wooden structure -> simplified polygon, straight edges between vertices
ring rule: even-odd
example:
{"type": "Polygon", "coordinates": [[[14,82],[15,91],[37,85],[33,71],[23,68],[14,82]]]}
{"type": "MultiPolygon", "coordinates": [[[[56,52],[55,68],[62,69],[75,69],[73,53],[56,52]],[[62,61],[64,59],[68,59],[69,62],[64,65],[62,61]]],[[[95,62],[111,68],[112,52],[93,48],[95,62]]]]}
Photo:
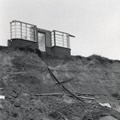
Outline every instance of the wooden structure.
{"type": "Polygon", "coordinates": [[[67,56],[71,55],[70,42],[70,37],[74,37],[74,36],[67,33],[55,30],[51,31],[39,28],[35,25],[19,21],[13,20],[15,21],[10,22],[10,32],[11,38],[8,43],[8,46],[11,47],[19,48],[20,47],[29,47],[33,49],[38,49],[42,52],[49,53],[47,54],[58,56],[67,56]]]}

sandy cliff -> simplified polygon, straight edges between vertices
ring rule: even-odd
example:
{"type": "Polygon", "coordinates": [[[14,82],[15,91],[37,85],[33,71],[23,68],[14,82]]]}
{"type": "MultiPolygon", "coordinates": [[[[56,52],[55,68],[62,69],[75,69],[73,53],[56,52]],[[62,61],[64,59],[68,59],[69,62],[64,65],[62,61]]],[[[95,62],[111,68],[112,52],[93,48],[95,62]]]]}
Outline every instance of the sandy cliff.
{"type": "MultiPolygon", "coordinates": [[[[98,105],[98,102],[106,102],[111,104],[111,106],[115,108],[120,102],[120,61],[110,60],[109,59],[94,55],[86,58],[79,56],[75,56],[60,58],[50,56],[42,55],[37,51],[37,53],[25,51],[6,49],[2,50],[1,48],[0,53],[0,87],[4,89],[0,92],[6,96],[6,99],[1,102],[0,110],[1,114],[0,113],[2,120],[7,119],[11,120],[15,119],[19,120],[23,119],[28,120],[38,120],[39,118],[44,119],[72,119],[76,120],[78,119],[83,120],[88,120],[89,118],[95,120],[99,119],[102,116],[108,115],[112,115],[118,119],[120,117],[118,112],[112,111],[111,113],[111,109],[105,108],[98,105]],[[61,83],[63,85],[70,91],[75,94],[80,96],[96,98],[93,103],[83,103],[80,101],[73,100],[70,104],[65,102],[64,97],[58,96],[50,97],[52,96],[37,96],[35,95],[50,93],[63,93],[65,92],[51,76],[48,70],[47,64],[55,76],[61,83]]],[[[74,99],[73,97],[68,99],[74,99]]]]}

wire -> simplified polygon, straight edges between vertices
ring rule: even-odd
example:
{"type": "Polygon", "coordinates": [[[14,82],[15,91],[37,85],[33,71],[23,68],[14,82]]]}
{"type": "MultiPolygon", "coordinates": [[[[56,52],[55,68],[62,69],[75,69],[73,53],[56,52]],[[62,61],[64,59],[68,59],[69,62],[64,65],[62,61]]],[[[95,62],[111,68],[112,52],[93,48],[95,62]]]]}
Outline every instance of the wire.
{"type": "Polygon", "coordinates": [[[61,85],[61,82],[57,79],[48,66],[48,65],[42,58],[41,56],[42,61],[46,64],[46,65],[51,76],[64,90],[69,94],[73,96],[71,97],[73,97],[78,100],[82,102],[84,102],[84,100],[77,96],[66,88],[62,83],[61,85]]]}

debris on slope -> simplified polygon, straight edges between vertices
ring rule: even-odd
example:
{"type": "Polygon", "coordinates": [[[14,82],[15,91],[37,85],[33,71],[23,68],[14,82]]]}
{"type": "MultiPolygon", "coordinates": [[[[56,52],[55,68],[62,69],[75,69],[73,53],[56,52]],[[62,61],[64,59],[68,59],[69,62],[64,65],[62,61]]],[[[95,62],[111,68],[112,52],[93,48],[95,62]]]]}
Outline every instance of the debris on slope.
{"type": "MultiPolygon", "coordinates": [[[[87,102],[82,102],[77,100],[72,97],[65,94],[62,96],[47,96],[48,93],[64,93],[63,89],[58,86],[58,83],[53,80],[46,65],[38,55],[33,52],[16,50],[4,51],[0,51],[0,86],[4,89],[1,94],[5,95],[5,100],[0,100],[0,116],[1,120],[15,120],[13,119],[21,120],[25,119],[26,120],[40,120],[38,119],[44,120],[48,119],[49,120],[79,120],[77,119],[84,120],[96,120],[104,116],[108,116],[110,115],[118,119],[120,118],[120,114],[110,108],[100,106],[97,101],[87,102]],[[38,96],[41,94],[46,94],[46,96],[38,96]]],[[[116,86],[118,79],[115,73],[103,66],[89,67],[92,61],[85,58],[79,58],[74,57],[57,59],[59,58],[54,58],[54,63],[51,58],[44,57],[45,61],[51,67],[49,67],[53,74],[68,90],[76,95],[84,95],[84,99],[90,95],[94,98],[96,98],[96,95],[93,90],[97,90],[97,97],[101,98],[103,92],[106,96],[105,99],[102,96],[102,100],[110,99],[115,101],[113,97],[108,95],[112,94],[110,93],[109,82],[111,83],[111,81],[106,80],[109,77],[115,78],[116,83],[112,86],[115,91],[113,92],[119,91],[118,86],[116,86]],[[100,80],[100,78],[98,83],[97,77],[104,77],[108,86],[103,89],[104,84],[100,80]],[[99,90],[100,88],[96,89],[96,85],[97,87],[99,83],[101,88],[101,85],[103,90],[99,90]],[[109,73],[109,74],[103,74],[99,72],[102,70],[109,73]],[[109,76],[112,72],[113,76],[109,76]],[[95,84],[91,84],[92,81],[95,84]],[[86,88],[88,89],[86,93],[86,88]],[[90,80],[90,82],[87,81],[90,80]]],[[[111,66],[113,70],[119,71],[118,67],[111,66]]]]}
{"type": "Polygon", "coordinates": [[[113,116],[106,116],[99,119],[102,120],[116,120],[118,119],[111,117],[113,116]]]}
{"type": "MultiPolygon", "coordinates": [[[[72,80],[67,84],[68,83],[64,84],[69,88],[71,89],[71,85],[74,90],[75,87],[75,91],[80,94],[84,94],[99,97],[99,96],[106,97],[111,99],[114,97],[110,97],[120,92],[120,80],[119,82],[120,76],[120,62],[118,61],[114,61],[103,58],[96,56],[93,57],[84,58],[80,57],[74,57],[64,63],[63,60],[59,60],[61,64],[59,64],[54,67],[52,66],[51,68],[56,77],[62,82],[66,81],[67,80],[72,80]]],[[[50,65],[52,58],[49,61],[48,59],[48,64],[50,65]]]]}
{"type": "MultiPolygon", "coordinates": [[[[41,118],[41,119],[56,120],[60,119],[61,120],[65,119],[70,120],[78,120],[76,119],[85,120],[96,120],[102,117],[102,116],[106,116],[111,115],[111,111],[111,110],[106,107],[102,107],[100,106],[96,103],[88,104],[84,104],[80,102],[76,101],[75,101],[72,103],[65,103],[61,97],[41,96],[36,96],[30,95],[23,93],[16,97],[16,98],[11,96],[10,98],[10,96],[0,103],[4,106],[0,110],[1,116],[1,120],[7,119],[10,120],[15,120],[13,119],[21,120],[25,119],[26,120],[37,120],[41,118]]],[[[119,118],[120,116],[120,114],[116,113],[112,114],[115,118],[119,118]]]]}

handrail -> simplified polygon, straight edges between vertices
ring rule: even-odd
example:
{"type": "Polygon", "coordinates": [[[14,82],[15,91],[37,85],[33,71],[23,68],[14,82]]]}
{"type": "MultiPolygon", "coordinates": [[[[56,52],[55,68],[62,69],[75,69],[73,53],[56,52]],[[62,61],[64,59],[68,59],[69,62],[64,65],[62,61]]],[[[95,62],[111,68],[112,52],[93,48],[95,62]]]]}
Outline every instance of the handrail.
{"type": "Polygon", "coordinates": [[[12,20],[10,23],[10,24],[14,22],[17,22],[30,25],[35,26],[37,26],[26,22],[24,22],[17,20],[12,20]]]}
{"type": "Polygon", "coordinates": [[[57,30],[53,30],[54,33],[54,31],[57,32],[69,35],[71,37],[75,37],[75,36],[70,34],[66,32],[64,32],[57,30]]]}

